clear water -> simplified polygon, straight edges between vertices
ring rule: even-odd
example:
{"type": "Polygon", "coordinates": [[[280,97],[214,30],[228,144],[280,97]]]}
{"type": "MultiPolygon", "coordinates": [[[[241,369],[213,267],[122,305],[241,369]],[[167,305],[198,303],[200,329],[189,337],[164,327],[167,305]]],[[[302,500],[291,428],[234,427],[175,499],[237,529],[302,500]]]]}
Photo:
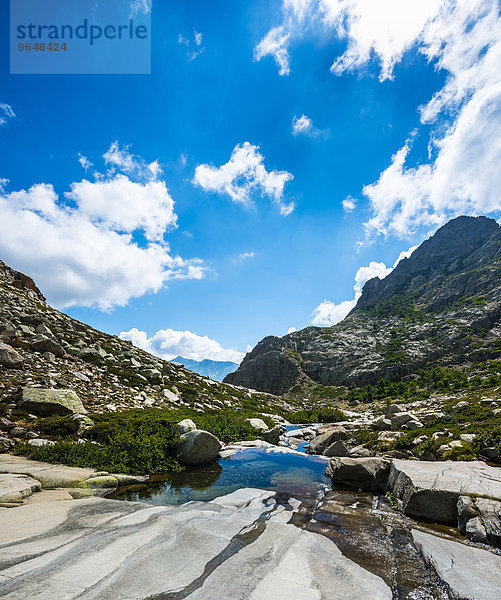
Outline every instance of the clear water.
{"type": "Polygon", "coordinates": [[[312,456],[278,452],[267,452],[263,449],[247,449],[231,456],[206,465],[187,468],[180,473],[167,477],[152,479],[147,486],[133,486],[120,492],[114,498],[160,505],[179,505],[189,501],[209,501],[242,488],[250,487],[271,490],[291,496],[302,497],[308,495],[316,495],[320,490],[331,487],[331,481],[324,475],[326,461],[312,456]]]}

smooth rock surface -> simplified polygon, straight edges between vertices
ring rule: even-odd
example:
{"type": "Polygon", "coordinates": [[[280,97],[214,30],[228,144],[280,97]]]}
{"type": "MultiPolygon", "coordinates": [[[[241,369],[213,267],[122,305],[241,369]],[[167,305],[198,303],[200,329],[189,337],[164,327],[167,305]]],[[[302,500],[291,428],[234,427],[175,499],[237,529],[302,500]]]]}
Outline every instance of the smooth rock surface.
{"type": "Polygon", "coordinates": [[[342,555],[333,542],[321,535],[304,530],[288,523],[291,514],[284,506],[275,504],[273,493],[261,490],[244,489],[207,503],[192,502],[175,508],[99,499],[29,505],[0,513],[0,595],[3,600],[73,600],[77,598],[88,600],[171,600],[184,598],[211,600],[392,600],[391,590],[383,580],[342,555]]]}
{"type": "Polygon", "coordinates": [[[13,503],[22,502],[24,498],[30,496],[33,492],[41,490],[41,486],[40,482],[26,475],[16,474],[0,474],[0,502],[5,503],[13,503]]]}
{"type": "Polygon", "coordinates": [[[442,579],[446,582],[453,592],[459,598],[467,598],[471,600],[499,600],[501,588],[501,557],[487,550],[472,547],[420,531],[413,530],[412,534],[417,547],[442,579]]]}

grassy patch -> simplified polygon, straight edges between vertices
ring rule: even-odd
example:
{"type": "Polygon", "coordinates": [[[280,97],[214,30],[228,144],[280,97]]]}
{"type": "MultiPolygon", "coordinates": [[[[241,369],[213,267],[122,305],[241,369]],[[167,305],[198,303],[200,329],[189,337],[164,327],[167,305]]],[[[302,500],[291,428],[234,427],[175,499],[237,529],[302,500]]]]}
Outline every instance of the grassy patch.
{"type": "Polygon", "coordinates": [[[283,415],[289,422],[298,424],[305,423],[330,423],[347,420],[346,416],[340,409],[329,407],[325,407],[323,408],[307,409],[283,415]]]}

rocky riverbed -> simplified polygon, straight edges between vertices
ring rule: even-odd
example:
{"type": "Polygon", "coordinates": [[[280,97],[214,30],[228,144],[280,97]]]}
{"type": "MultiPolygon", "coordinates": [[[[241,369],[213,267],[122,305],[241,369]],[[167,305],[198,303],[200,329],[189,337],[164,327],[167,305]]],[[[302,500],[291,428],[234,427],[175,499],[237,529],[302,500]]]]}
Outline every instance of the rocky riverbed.
{"type": "MultiPolygon", "coordinates": [[[[25,497],[23,506],[0,510],[0,595],[7,600],[111,599],[176,600],[185,598],[205,600],[269,600],[452,599],[497,600],[501,586],[501,556],[487,546],[465,541],[453,527],[427,525],[398,511],[389,497],[353,490],[330,489],[324,485],[294,487],[282,466],[283,487],[269,490],[245,487],[205,502],[197,501],[174,506],[152,506],[145,497],[139,502],[104,499],[91,494],[101,495],[113,479],[116,486],[121,475],[103,475],[91,470],[48,465],[4,454],[0,458],[0,489],[8,478],[23,482],[19,492],[25,497]],[[81,493],[89,497],[77,499],[81,493]]],[[[266,447],[246,449],[237,446],[226,450],[228,458],[219,461],[239,459],[244,467],[246,454],[259,452],[306,461],[323,461],[290,450],[266,447]]]]}

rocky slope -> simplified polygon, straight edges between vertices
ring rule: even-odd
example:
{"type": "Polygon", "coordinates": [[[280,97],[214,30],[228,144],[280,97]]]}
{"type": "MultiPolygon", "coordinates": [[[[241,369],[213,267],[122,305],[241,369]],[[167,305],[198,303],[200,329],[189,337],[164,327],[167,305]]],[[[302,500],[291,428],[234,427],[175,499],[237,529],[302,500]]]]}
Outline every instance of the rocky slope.
{"type": "Polygon", "coordinates": [[[331,327],[309,327],[282,337],[267,336],[246,356],[237,371],[228,375],[223,381],[277,394],[284,394],[293,388],[303,390],[313,383],[325,386],[362,386],[376,383],[382,379],[391,380],[400,379],[431,365],[453,367],[479,364],[501,356],[501,228],[496,221],[483,217],[458,217],[441,228],[382,280],[375,278],[366,283],[356,307],[344,321],[331,327]]]}
{"type": "Polygon", "coordinates": [[[148,407],[189,407],[200,411],[230,407],[254,408],[261,405],[269,409],[277,400],[266,394],[260,394],[210,380],[190,371],[183,367],[155,357],[135,347],[129,342],[100,332],[50,307],[32,279],[12,269],[0,261],[0,402],[4,407],[21,399],[21,389],[29,387],[68,389],[77,393],[89,413],[148,407]]]}

